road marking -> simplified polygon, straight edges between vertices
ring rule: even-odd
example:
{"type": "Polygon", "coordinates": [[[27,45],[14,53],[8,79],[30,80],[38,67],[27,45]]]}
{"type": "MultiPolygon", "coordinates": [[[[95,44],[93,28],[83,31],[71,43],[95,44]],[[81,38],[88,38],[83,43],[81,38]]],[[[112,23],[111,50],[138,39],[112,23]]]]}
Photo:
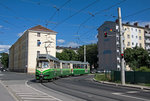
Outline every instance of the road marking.
{"type": "Polygon", "coordinates": [[[36,89],[31,86],[30,86],[26,83],[29,81],[26,81],[25,84],[26,86],[38,92],[48,96],[49,97],[59,101],[63,101],[55,97],[49,95],[41,91],[36,89]]]}
{"type": "Polygon", "coordinates": [[[122,96],[135,99],[146,101],[150,101],[149,99],[146,99],[137,97],[126,95],[123,94],[125,93],[111,93],[114,95],[122,96]]]}
{"type": "Polygon", "coordinates": [[[125,92],[130,94],[137,93],[138,93],[138,91],[127,91],[129,92],[125,92]]]}
{"type": "Polygon", "coordinates": [[[19,101],[16,97],[12,92],[11,89],[10,89],[4,85],[4,84],[0,79],[0,83],[6,90],[7,88],[8,93],[15,99],[13,100],[19,101]]]}

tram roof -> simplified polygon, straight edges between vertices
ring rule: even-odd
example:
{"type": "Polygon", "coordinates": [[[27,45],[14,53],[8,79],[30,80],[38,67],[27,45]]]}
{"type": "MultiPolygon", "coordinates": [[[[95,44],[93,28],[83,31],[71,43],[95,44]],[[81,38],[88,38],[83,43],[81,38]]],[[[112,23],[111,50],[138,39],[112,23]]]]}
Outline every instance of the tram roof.
{"type": "Polygon", "coordinates": [[[56,61],[59,61],[59,59],[52,56],[48,54],[38,54],[37,58],[40,59],[48,59],[56,61]]]}
{"type": "Polygon", "coordinates": [[[61,60],[59,61],[63,63],[67,63],[78,64],[90,64],[87,62],[75,61],[68,61],[61,60]]]}

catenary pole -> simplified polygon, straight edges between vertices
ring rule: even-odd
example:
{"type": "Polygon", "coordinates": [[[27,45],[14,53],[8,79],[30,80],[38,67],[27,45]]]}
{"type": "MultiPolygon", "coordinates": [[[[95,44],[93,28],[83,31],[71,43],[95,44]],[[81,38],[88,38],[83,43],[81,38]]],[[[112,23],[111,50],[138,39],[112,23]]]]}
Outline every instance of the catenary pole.
{"type": "Polygon", "coordinates": [[[84,45],[84,62],[86,62],[86,45],[84,45]]]}
{"type": "Polygon", "coordinates": [[[122,85],[125,85],[125,71],[124,62],[123,49],[123,36],[122,31],[123,33],[122,29],[122,25],[121,16],[121,9],[119,6],[118,10],[118,14],[119,24],[119,29],[120,43],[120,48],[121,54],[120,55],[121,59],[120,57],[121,61],[121,81],[122,85]]]}

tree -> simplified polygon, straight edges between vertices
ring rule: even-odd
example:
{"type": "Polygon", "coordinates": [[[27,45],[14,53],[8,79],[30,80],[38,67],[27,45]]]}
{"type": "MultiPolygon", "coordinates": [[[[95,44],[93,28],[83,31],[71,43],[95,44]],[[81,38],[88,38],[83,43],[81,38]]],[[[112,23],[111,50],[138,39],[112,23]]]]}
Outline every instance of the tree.
{"type": "Polygon", "coordinates": [[[0,60],[2,64],[3,64],[4,68],[8,68],[9,58],[9,57],[8,53],[0,53],[0,57],[1,55],[0,60]]]}
{"type": "Polygon", "coordinates": [[[137,68],[141,68],[139,67],[144,66],[149,67],[150,57],[148,51],[147,51],[140,47],[136,47],[132,49],[131,48],[127,48],[124,52],[125,56],[125,60],[127,64],[131,67],[132,67],[133,71],[134,70],[137,68]]]}
{"type": "Polygon", "coordinates": [[[77,55],[73,50],[69,49],[64,49],[62,53],[56,53],[56,57],[61,60],[68,60],[66,61],[75,60],[73,61],[78,60],[78,56],[77,55]]]}
{"type": "MultiPolygon", "coordinates": [[[[97,56],[98,52],[97,49],[97,45],[95,44],[89,44],[91,45],[86,45],[86,56],[87,62],[91,63],[90,64],[90,67],[94,66],[96,69],[98,67],[97,63],[98,59],[97,56]]],[[[84,61],[84,46],[80,46],[80,47],[77,52],[78,53],[78,57],[79,61],[84,61]]]]}

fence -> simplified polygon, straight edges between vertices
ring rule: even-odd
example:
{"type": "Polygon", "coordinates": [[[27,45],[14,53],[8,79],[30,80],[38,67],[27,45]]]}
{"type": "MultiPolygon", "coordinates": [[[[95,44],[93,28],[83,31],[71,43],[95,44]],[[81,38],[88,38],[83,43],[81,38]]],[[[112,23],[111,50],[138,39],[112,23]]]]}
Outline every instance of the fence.
{"type": "MultiPolygon", "coordinates": [[[[125,74],[125,81],[131,83],[150,83],[150,72],[146,72],[132,71],[126,71],[125,74]]],[[[120,71],[112,71],[111,74],[111,81],[115,82],[116,81],[121,81],[121,75],[120,71]]]]}

